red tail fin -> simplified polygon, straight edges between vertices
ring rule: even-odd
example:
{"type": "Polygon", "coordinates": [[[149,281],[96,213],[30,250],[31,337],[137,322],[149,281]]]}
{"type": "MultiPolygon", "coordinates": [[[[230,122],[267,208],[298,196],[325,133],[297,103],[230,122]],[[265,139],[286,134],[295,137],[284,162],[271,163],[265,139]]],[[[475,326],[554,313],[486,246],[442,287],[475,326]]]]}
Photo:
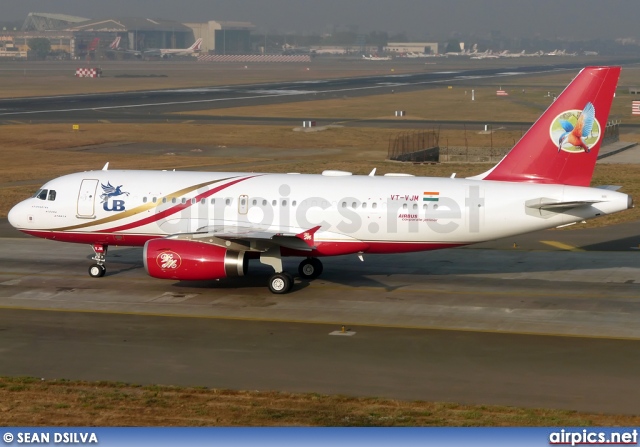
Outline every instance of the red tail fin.
{"type": "Polygon", "coordinates": [[[109,45],[109,48],[112,50],[118,50],[120,45],[121,37],[119,36],[117,36],[113,42],[109,45]]]}
{"type": "Polygon", "coordinates": [[[191,45],[192,46],[187,49],[196,51],[200,50],[203,39],[202,38],[198,38],[195,42],[195,43],[191,45]]]}
{"type": "Polygon", "coordinates": [[[588,67],[583,69],[513,148],[493,169],[477,177],[488,180],[542,183],[552,183],[582,186],[589,186],[604,133],[620,72],[620,67],[588,67]]]}
{"type": "Polygon", "coordinates": [[[100,41],[100,38],[94,38],[90,44],[87,49],[89,51],[93,51],[97,49],[100,41]]]}

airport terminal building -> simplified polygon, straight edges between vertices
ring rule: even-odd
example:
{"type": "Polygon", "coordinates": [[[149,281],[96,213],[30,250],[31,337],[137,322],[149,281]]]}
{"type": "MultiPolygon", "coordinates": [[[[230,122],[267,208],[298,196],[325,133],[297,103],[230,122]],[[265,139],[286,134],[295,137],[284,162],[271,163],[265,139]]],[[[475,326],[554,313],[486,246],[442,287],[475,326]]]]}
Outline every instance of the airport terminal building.
{"type": "Polygon", "coordinates": [[[0,58],[24,59],[28,58],[29,40],[36,38],[45,38],[49,40],[54,57],[62,59],[105,58],[124,58],[133,54],[109,52],[109,45],[120,36],[120,47],[133,52],[159,48],[187,48],[199,38],[203,39],[201,51],[219,54],[245,54],[251,51],[250,31],[255,27],[249,22],[224,22],[210,21],[202,23],[182,23],[168,20],[139,18],[109,18],[96,20],[62,14],[30,13],[25,20],[20,30],[4,30],[0,32],[0,58]]]}

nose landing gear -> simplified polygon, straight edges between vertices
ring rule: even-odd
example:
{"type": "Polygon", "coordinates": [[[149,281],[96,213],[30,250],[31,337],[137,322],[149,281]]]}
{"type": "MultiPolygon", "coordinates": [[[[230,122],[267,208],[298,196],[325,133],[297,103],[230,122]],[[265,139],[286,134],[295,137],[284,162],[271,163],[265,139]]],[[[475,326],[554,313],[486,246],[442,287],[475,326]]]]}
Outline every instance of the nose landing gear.
{"type": "Polygon", "coordinates": [[[92,245],[95,255],[92,259],[97,262],[89,267],[88,271],[90,276],[96,278],[105,276],[106,270],[105,263],[108,245],[104,244],[99,244],[97,243],[92,245]]]}

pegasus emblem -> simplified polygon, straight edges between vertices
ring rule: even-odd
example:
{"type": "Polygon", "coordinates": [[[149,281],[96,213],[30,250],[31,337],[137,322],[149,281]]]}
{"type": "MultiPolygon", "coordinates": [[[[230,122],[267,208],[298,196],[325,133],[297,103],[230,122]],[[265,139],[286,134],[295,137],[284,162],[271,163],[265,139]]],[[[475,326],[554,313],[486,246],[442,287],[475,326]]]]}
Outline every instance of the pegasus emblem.
{"type": "Polygon", "coordinates": [[[130,193],[121,191],[121,187],[124,185],[120,185],[116,187],[112,186],[109,181],[107,185],[101,184],[101,186],[103,189],[103,194],[101,195],[102,203],[106,203],[109,198],[119,196],[124,194],[128,196],[130,193]]]}

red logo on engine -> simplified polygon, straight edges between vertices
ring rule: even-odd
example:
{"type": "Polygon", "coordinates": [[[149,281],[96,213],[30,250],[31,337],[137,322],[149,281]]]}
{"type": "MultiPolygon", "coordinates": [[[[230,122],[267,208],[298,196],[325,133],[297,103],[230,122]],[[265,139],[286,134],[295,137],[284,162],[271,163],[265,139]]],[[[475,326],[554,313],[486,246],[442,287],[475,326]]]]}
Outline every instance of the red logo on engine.
{"type": "Polygon", "coordinates": [[[164,270],[175,270],[179,268],[181,264],[181,260],[180,256],[176,253],[172,251],[165,251],[157,255],[156,261],[159,267],[164,270]]]}

